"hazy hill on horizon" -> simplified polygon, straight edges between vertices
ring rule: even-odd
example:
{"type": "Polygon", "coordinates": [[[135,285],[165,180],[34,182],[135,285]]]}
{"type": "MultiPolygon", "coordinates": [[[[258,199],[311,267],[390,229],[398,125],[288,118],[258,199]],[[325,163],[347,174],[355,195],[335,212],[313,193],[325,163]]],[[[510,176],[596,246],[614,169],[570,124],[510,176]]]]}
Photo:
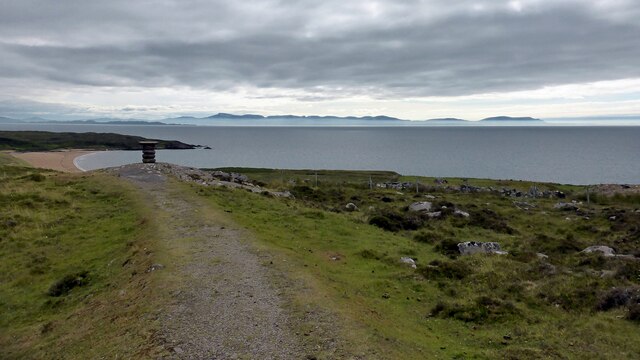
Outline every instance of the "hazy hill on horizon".
{"type": "Polygon", "coordinates": [[[77,124],[103,124],[126,125],[216,125],[231,126],[235,125],[254,126],[268,125],[285,126],[311,125],[316,126],[331,126],[350,125],[363,126],[367,125],[384,126],[395,126],[468,125],[485,125],[490,123],[504,125],[533,124],[540,125],[546,123],[542,120],[530,117],[518,117],[502,116],[490,117],[479,120],[469,120],[449,117],[423,120],[407,120],[384,115],[370,116],[348,116],[292,115],[288,114],[278,115],[240,114],[218,113],[213,115],[203,117],[187,116],[169,117],[154,121],[131,118],[100,118],[65,120],[56,120],[41,118],[18,119],[0,116],[0,123],[54,123],[77,124]]]}

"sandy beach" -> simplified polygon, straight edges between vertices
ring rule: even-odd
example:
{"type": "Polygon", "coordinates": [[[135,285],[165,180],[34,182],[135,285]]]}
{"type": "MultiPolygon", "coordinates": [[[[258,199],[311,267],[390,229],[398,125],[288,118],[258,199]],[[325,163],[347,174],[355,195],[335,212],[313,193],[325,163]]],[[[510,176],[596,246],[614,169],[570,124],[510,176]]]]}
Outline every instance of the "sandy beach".
{"type": "Polygon", "coordinates": [[[28,163],[35,167],[55,170],[65,172],[81,172],[81,170],[76,167],[74,163],[74,159],[83,155],[95,152],[96,151],[80,150],[71,149],[73,150],[50,151],[46,152],[12,152],[11,155],[28,163]]]}

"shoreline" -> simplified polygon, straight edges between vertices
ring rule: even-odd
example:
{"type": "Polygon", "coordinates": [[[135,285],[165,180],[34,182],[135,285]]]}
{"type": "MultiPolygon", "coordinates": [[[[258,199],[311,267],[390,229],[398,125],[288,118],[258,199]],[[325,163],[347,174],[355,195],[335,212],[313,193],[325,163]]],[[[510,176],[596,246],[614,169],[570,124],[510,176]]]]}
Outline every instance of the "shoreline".
{"type": "Polygon", "coordinates": [[[79,166],[77,162],[78,158],[98,152],[93,150],[69,149],[69,150],[34,152],[10,152],[10,155],[26,162],[35,167],[71,173],[76,173],[85,172],[86,170],[79,166]]]}

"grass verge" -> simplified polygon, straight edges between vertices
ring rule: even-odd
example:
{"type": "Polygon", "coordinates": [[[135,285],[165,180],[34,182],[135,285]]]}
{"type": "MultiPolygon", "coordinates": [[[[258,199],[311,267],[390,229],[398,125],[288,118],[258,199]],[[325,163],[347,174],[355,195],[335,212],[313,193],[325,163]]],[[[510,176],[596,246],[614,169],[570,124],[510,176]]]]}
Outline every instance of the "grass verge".
{"type": "Polygon", "coordinates": [[[25,167],[0,154],[0,263],[0,359],[34,358],[63,358],[67,359],[152,357],[160,351],[151,347],[155,330],[154,309],[154,279],[146,271],[152,260],[153,232],[143,214],[142,204],[130,188],[113,178],[98,174],[71,175],[25,167]]]}

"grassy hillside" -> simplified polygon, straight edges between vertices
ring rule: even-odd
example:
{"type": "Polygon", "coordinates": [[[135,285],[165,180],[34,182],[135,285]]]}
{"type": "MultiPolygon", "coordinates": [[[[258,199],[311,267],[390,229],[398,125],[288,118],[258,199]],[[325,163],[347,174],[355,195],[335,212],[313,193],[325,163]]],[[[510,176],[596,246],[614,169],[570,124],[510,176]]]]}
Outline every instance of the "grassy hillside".
{"type": "Polygon", "coordinates": [[[154,351],[148,347],[154,330],[154,321],[143,317],[153,305],[149,274],[145,272],[152,259],[146,251],[152,231],[141,216],[141,205],[130,189],[114,179],[101,175],[71,175],[25,167],[17,164],[6,155],[0,153],[0,260],[0,359],[63,358],[67,359],[144,357],[154,351]]]}
{"type": "Polygon", "coordinates": [[[293,192],[297,199],[277,199],[241,191],[197,188],[198,193],[229,212],[239,222],[256,232],[265,247],[277,251],[282,257],[273,264],[313,285],[313,295],[300,294],[298,302],[328,306],[344,316],[362,343],[374,347],[374,357],[387,358],[532,359],[543,358],[566,359],[607,358],[634,359],[640,357],[640,262],[636,259],[610,258],[579,252],[590,245],[609,245],[622,254],[639,255],[640,246],[640,202],[637,195],[601,196],[591,193],[589,204],[579,202],[586,200],[586,187],[537,184],[539,191],[563,191],[564,199],[511,197],[491,192],[466,193],[454,190],[460,184],[514,188],[526,192],[531,183],[506,181],[447,179],[447,185],[436,186],[432,179],[420,178],[419,190],[368,189],[366,172],[351,178],[344,172],[333,174],[340,181],[315,183],[308,175],[287,177],[278,171],[235,169],[293,192]],[[463,241],[497,241],[509,255],[458,256],[456,244],[463,241]],[[407,210],[407,205],[417,201],[429,201],[444,215],[434,219],[407,210]],[[557,209],[554,204],[576,200],[577,209],[557,209]],[[415,270],[400,262],[400,257],[410,257],[418,263],[415,270]],[[351,201],[360,209],[349,213],[344,206],[351,201]],[[468,212],[469,218],[453,215],[454,208],[468,212]]]}
{"type": "MultiPolygon", "coordinates": [[[[131,150],[138,150],[142,148],[139,144],[139,141],[154,139],[146,139],[142,137],[109,133],[59,133],[39,131],[0,131],[0,150],[35,151],[45,151],[61,149],[88,149],[103,150],[108,149],[131,150]]],[[[158,149],[192,149],[197,146],[182,143],[178,141],[155,140],[159,142],[157,146],[158,149]]]]}

